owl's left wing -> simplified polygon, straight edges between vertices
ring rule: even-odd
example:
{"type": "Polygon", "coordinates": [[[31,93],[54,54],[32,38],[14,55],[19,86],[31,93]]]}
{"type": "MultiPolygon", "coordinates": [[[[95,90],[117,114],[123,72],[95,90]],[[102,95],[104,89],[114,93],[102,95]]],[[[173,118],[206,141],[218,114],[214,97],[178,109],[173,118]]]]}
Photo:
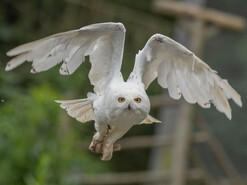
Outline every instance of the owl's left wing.
{"type": "Polygon", "coordinates": [[[187,102],[192,103],[196,103],[205,108],[209,108],[212,102],[219,111],[225,113],[228,118],[231,119],[231,109],[227,100],[232,98],[237,105],[242,106],[241,98],[239,94],[230,86],[228,82],[217,75],[217,72],[212,69],[192,52],[180,44],[166,36],[160,34],[156,34],[150,38],[143,49],[136,55],[136,59],[134,69],[129,78],[129,80],[136,78],[142,81],[147,89],[149,85],[154,79],[158,78],[158,82],[163,88],[167,88],[170,96],[175,99],[179,99],[182,95],[187,102]]]}

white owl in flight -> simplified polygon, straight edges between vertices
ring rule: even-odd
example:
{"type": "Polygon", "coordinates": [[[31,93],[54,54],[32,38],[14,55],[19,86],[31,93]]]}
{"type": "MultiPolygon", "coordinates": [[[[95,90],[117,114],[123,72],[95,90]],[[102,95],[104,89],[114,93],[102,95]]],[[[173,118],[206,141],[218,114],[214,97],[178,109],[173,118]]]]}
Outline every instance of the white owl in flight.
{"type": "Polygon", "coordinates": [[[86,122],[94,119],[96,131],[89,149],[96,153],[103,153],[102,160],[110,160],[113,152],[120,149],[120,145],[114,145],[115,141],[122,137],[133,125],[145,123],[159,122],[158,120],[149,115],[150,107],[150,101],[145,91],[151,82],[157,78],[159,85],[164,88],[167,88],[170,96],[175,99],[179,99],[182,95],[187,102],[192,103],[197,103],[204,108],[209,108],[212,102],[219,111],[225,113],[228,118],[231,119],[231,109],[227,100],[232,98],[237,105],[242,106],[241,98],[239,94],[231,87],[227,81],[219,77],[216,72],[212,69],[192,52],[180,44],[166,36],[159,34],[153,35],[148,41],[143,49],[136,55],[134,68],[126,82],[124,81],[120,71],[121,67],[124,47],[125,33],[125,28],[123,24],[119,23],[99,23],[80,28],[80,29],[57,34],[29,43],[22,45],[11,50],[6,55],[16,57],[7,63],[6,71],[11,70],[26,61],[32,62],[32,73],[45,71],[62,62],[60,69],[60,74],[65,75],[70,75],[84,62],[85,56],[89,55],[91,66],[89,77],[91,83],[94,87],[94,93],[88,93],[87,98],[83,99],[58,101],[63,109],[67,111],[70,116],[75,118],[80,122],[86,122]],[[108,131],[108,124],[110,128],[108,131]]]}

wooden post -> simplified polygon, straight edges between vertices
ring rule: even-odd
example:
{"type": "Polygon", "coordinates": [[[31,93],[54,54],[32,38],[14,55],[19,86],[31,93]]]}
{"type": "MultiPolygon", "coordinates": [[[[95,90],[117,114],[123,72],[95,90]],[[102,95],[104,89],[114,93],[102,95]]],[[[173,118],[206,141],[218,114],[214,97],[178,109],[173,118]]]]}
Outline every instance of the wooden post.
{"type": "Polygon", "coordinates": [[[176,126],[173,140],[172,151],[172,158],[171,181],[171,185],[181,185],[185,184],[186,180],[187,172],[187,161],[189,148],[190,144],[191,134],[191,121],[193,114],[193,107],[186,103],[182,104],[184,105],[181,105],[180,109],[177,114],[178,116],[177,122],[175,124],[176,126]]]}
{"type": "MultiPolygon", "coordinates": [[[[158,13],[169,15],[179,18],[175,27],[175,40],[186,46],[198,56],[201,57],[203,52],[205,42],[208,37],[213,34],[207,34],[212,31],[207,27],[205,23],[211,23],[221,28],[233,30],[241,33],[246,27],[244,19],[238,16],[232,15],[204,7],[206,0],[194,0],[172,1],[153,0],[153,10],[158,13]],[[193,20],[187,18],[189,17],[193,20]]],[[[183,185],[187,182],[185,177],[187,164],[186,162],[188,153],[187,148],[190,144],[189,134],[190,130],[190,120],[185,119],[174,123],[173,117],[180,117],[181,115],[172,108],[166,108],[161,108],[160,113],[161,117],[159,118],[163,123],[163,125],[157,125],[156,134],[171,134],[174,130],[174,143],[172,149],[172,166],[171,173],[172,179],[171,184],[176,185],[183,185]]],[[[162,156],[165,156],[164,149],[155,147],[151,152],[149,169],[154,171],[162,168],[162,156]]],[[[185,111],[189,110],[193,113],[193,106],[188,104],[187,105],[185,111]]],[[[180,106],[185,107],[184,103],[180,106]]]]}
{"type": "Polygon", "coordinates": [[[239,16],[227,13],[209,8],[206,8],[202,6],[198,6],[198,1],[200,4],[203,0],[186,1],[156,0],[153,3],[153,7],[154,11],[158,13],[172,16],[180,19],[186,17],[190,17],[195,18],[207,23],[210,23],[224,29],[231,30],[237,32],[243,32],[246,28],[246,23],[245,19],[239,16]],[[194,2],[193,4],[190,2],[194,2]]]}
{"type": "MultiPolygon", "coordinates": [[[[174,134],[174,141],[171,153],[172,156],[171,165],[172,184],[177,185],[181,185],[185,184],[186,180],[185,176],[186,172],[187,164],[186,162],[187,158],[187,148],[190,144],[189,135],[191,125],[189,124],[190,120],[185,119],[184,121],[180,119],[177,122],[174,118],[180,117],[180,114],[186,114],[186,112],[180,112],[175,108],[164,107],[160,109],[159,113],[162,124],[156,126],[155,134],[169,135],[174,134]],[[182,143],[178,142],[177,138],[184,142],[182,143]]],[[[200,57],[203,49],[203,44],[204,23],[199,20],[194,21],[189,25],[192,27],[188,27],[186,18],[182,20],[178,21],[175,27],[175,40],[181,43],[196,53],[200,57]]],[[[161,166],[162,162],[160,161],[165,161],[167,151],[161,148],[156,147],[151,151],[149,166],[149,170],[164,170],[164,167],[161,166]]],[[[181,104],[183,111],[187,111],[186,108],[193,113],[193,106],[185,102],[181,104]]],[[[204,0],[198,0],[197,3],[202,4],[204,3],[204,0]]],[[[154,1],[154,10],[155,7],[156,1],[154,1]]],[[[165,0],[161,2],[166,2],[165,0]]]]}

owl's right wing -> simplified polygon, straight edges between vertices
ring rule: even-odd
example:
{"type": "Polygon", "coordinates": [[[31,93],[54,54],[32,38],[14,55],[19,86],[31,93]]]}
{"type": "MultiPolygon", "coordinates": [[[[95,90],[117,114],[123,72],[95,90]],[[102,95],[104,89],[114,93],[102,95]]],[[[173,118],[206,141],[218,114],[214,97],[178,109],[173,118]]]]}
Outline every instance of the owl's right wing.
{"type": "Polygon", "coordinates": [[[143,49],[136,55],[136,59],[134,69],[129,78],[129,80],[138,80],[142,82],[147,89],[151,82],[157,78],[161,87],[167,88],[170,96],[175,99],[179,99],[182,95],[187,102],[192,103],[196,103],[205,108],[209,108],[212,102],[219,111],[225,113],[228,118],[231,119],[231,109],[227,99],[233,99],[238,106],[242,106],[241,98],[239,94],[231,87],[227,81],[218,76],[216,71],[212,70],[209,66],[188,49],[170,38],[160,34],[156,34],[150,38],[143,49]]]}
{"type": "Polygon", "coordinates": [[[60,68],[60,74],[65,75],[70,75],[84,62],[85,56],[89,55],[90,58],[91,68],[89,75],[91,83],[94,87],[95,92],[100,92],[104,91],[105,87],[115,75],[120,75],[120,71],[124,46],[125,34],[125,28],[123,24],[119,23],[100,23],[83,27],[77,30],[60,33],[32,42],[19,46],[11,50],[6,54],[9,56],[16,56],[8,62],[5,70],[8,71],[20,65],[26,61],[32,62],[32,68],[31,72],[35,73],[47,70],[62,62],[64,62],[60,68]]]}

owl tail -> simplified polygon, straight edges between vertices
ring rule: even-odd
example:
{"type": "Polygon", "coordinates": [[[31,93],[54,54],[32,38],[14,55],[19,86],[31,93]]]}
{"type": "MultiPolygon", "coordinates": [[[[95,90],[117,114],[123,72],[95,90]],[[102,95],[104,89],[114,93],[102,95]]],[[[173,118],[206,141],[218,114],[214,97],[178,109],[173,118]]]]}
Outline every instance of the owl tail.
{"type": "Polygon", "coordinates": [[[69,115],[74,118],[80,122],[84,123],[91,120],[95,120],[94,112],[93,107],[93,101],[91,98],[87,98],[85,99],[67,100],[57,100],[54,102],[60,103],[60,107],[66,110],[69,115]]]}
{"type": "Polygon", "coordinates": [[[159,121],[159,120],[155,118],[150,115],[148,115],[147,118],[140,123],[138,124],[148,124],[157,123],[161,123],[161,121],[159,121]]]}

